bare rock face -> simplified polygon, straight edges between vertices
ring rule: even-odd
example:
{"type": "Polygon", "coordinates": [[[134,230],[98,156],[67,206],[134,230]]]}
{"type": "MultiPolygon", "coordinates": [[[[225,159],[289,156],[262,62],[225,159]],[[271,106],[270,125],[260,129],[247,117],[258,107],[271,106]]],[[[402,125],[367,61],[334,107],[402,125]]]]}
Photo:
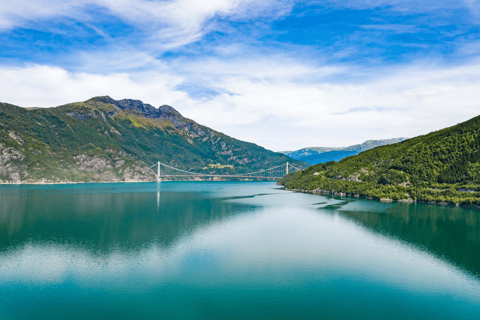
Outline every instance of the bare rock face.
{"type": "Polygon", "coordinates": [[[9,137],[16,141],[19,145],[23,145],[24,141],[20,136],[19,134],[12,131],[9,132],[9,137]]]}
{"type": "Polygon", "coordinates": [[[124,181],[127,182],[136,182],[140,181],[142,182],[155,181],[156,179],[155,175],[151,169],[145,166],[141,163],[136,163],[132,166],[126,168],[123,172],[124,181]]]}
{"type": "Polygon", "coordinates": [[[95,174],[94,177],[94,178],[104,182],[120,182],[123,181],[116,176],[116,175],[111,172],[107,171],[104,172],[95,174]]]}
{"type": "Polygon", "coordinates": [[[53,183],[135,181],[156,181],[155,173],[146,163],[158,158],[173,166],[193,167],[190,156],[201,164],[213,161],[230,162],[242,171],[252,163],[256,166],[267,165],[264,158],[279,160],[276,155],[255,145],[239,141],[208,128],[182,116],[178,111],[167,105],[155,107],[138,100],[115,100],[106,96],[93,98],[88,101],[68,104],[50,110],[38,109],[25,110],[16,106],[0,103],[1,112],[9,115],[0,119],[0,183],[53,183]]]}
{"type": "Polygon", "coordinates": [[[171,122],[174,128],[183,132],[193,138],[202,137],[208,134],[205,131],[201,129],[199,125],[183,117],[177,110],[172,107],[167,105],[163,105],[157,108],[149,104],[146,104],[139,100],[126,99],[120,100],[115,100],[108,96],[96,97],[97,100],[106,103],[111,104],[120,109],[130,111],[140,112],[147,118],[167,120],[171,122]]]}
{"type": "Polygon", "coordinates": [[[106,103],[111,104],[123,110],[128,110],[135,111],[143,113],[146,117],[153,118],[163,118],[176,116],[181,118],[181,114],[171,106],[165,105],[156,108],[149,104],[146,104],[139,100],[127,99],[119,100],[115,100],[108,96],[104,96],[102,97],[96,97],[97,100],[106,103]]]}
{"type": "Polygon", "coordinates": [[[349,181],[360,182],[361,182],[360,175],[361,174],[357,172],[355,173],[350,175],[348,178],[349,181]]]}
{"type": "Polygon", "coordinates": [[[13,184],[14,183],[21,183],[21,179],[20,174],[19,172],[11,172],[9,175],[9,177],[13,184]]]}
{"type": "MultiPolygon", "coordinates": [[[[120,100],[115,100],[108,96],[94,98],[101,102],[111,104],[120,109],[127,111],[132,111],[140,113],[147,118],[167,120],[171,123],[174,128],[187,137],[187,141],[193,145],[196,139],[204,143],[210,140],[211,144],[209,147],[217,154],[222,156],[229,155],[229,161],[233,161],[240,165],[247,165],[255,160],[245,156],[245,153],[241,150],[237,150],[229,144],[217,133],[190,120],[185,118],[176,110],[170,106],[164,105],[157,108],[149,104],[146,104],[139,100],[126,99],[120,100]],[[240,155],[237,155],[236,151],[240,151],[240,155]]],[[[114,128],[111,132],[120,134],[114,128]]]]}
{"type": "Polygon", "coordinates": [[[121,133],[113,127],[111,127],[110,129],[110,133],[111,131],[113,133],[121,136],[121,133]]]}
{"type": "Polygon", "coordinates": [[[0,176],[7,177],[9,182],[14,183],[20,183],[21,179],[20,172],[22,171],[16,162],[21,161],[26,157],[22,153],[10,147],[6,148],[0,143],[0,176]]]}
{"type": "Polygon", "coordinates": [[[112,167],[109,162],[105,159],[97,156],[91,157],[85,155],[75,156],[74,159],[76,162],[76,166],[78,170],[89,172],[95,172],[101,170],[109,169],[112,168],[112,167]]]}
{"type": "Polygon", "coordinates": [[[6,164],[12,160],[22,160],[26,157],[23,154],[16,150],[10,147],[8,148],[4,148],[2,144],[0,144],[0,165],[2,164],[6,164]]]}
{"type": "Polygon", "coordinates": [[[125,163],[125,161],[123,160],[119,160],[121,161],[117,161],[115,164],[115,168],[118,168],[122,167],[125,163]]]}

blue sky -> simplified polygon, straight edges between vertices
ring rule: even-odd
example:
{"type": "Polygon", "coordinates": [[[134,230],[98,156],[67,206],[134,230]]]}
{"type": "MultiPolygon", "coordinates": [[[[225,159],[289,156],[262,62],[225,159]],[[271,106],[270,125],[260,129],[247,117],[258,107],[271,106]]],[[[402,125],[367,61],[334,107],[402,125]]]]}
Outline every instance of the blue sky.
{"type": "Polygon", "coordinates": [[[404,136],[411,137],[452,125],[480,114],[480,1],[402,1],[382,0],[358,1],[206,0],[202,1],[184,0],[161,1],[149,0],[49,0],[45,1],[19,0],[15,2],[0,0],[0,101],[27,107],[51,107],[100,95],[109,95],[116,99],[128,98],[139,99],[156,106],[168,103],[186,116],[236,138],[256,143],[276,151],[296,149],[309,146],[345,146],[369,140],[404,136]]]}

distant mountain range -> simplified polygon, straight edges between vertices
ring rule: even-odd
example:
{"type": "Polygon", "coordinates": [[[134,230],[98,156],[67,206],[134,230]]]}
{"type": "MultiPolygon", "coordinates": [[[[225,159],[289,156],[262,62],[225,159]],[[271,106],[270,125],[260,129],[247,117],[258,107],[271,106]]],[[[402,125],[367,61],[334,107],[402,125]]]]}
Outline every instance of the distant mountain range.
{"type": "Polygon", "coordinates": [[[394,144],[382,146],[372,149],[336,162],[319,164],[312,166],[305,170],[288,175],[279,182],[290,189],[305,190],[318,194],[362,196],[383,200],[420,201],[480,206],[480,115],[470,120],[451,127],[413,138],[394,144]]]}
{"type": "Polygon", "coordinates": [[[294,159],[306,162],[312,165],[333,161],[338,161],[349,156],[355,155],[367,150],[380,146],[396,143],[406,140],[407,138],[401,137],[403,138],[397,138],[382,140],[369,140],[364,142],[364,143],[342,148],[315,147],[305,148],[295,151],[282,151],[282,153],[294,159]]]}
{"type": "Polygon", "coordinates": [[[53,108],[24,108],[0,102],[0,183],[35,183],[142,181],[155,181],[155,173],[149,167],[159,161],[180,169],[206,173],[244,173],[283,164],[288,161],[301,168],[309,167],[306,163],[294,160],[285,155],[267,150],[255,144],[238,140],[204,126],[184,117],[172,107],[164,105],[157,108],[138,100],[127,99],[118,101],[106,96],[92,98],[84,102],[73,103],[53,108]]]}

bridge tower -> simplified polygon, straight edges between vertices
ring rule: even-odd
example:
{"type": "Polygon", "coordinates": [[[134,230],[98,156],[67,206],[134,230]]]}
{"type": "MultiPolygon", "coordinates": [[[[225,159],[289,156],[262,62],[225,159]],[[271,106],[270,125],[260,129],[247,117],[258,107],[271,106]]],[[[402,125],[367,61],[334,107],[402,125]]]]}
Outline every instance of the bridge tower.
{"type": "Polygon", "coordinates": [[[289,171],[289,162],[287,162],[286,165],[286,175],[288,175],[289,171]]]}
{"type": "Polygon", "coordinates": [[[157,181],[160,182],[161,182],[161,179],[160,174],[161,176],[160,162],[158,161],[157,176],[157,181]]]}

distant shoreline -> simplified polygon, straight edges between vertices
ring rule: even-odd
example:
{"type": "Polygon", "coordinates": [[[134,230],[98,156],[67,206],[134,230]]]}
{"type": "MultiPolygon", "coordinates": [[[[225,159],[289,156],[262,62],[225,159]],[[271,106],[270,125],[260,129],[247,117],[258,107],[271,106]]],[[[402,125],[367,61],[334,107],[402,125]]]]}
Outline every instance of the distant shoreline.
{"type": "Polygon", "coordinates": [[[333,190],[329,190],[317,189],[313,190],[297,189],[291,189],[284,187],[284,190],[289,191],[304,193],[323,196],[334,197],[340,197],[362,199],[371,200],[386,203],[393,202],[397,202],[410,204],[415,203],[436,205],[448,207],[456,207],[464,209],[471,209],[480,210],[480,206],[464,205],[457,203],[456,204],[444,202],[428,201],[408,199],[403,199],[395,200],[387,198],[376,198],[364,195],[365,194],[358,194],[337,192],[333,190]]]}
{"type": "MultiPolygon", "coordinates": [[[[110,181],[88,182],[45,182],[13,183],[6,183],[4,182],[0,183],[0,186],[11,186],[34,185],[62,185],[85,184],[96,184],[119,183],[153,183],[160,181],[153,181],[110,181]]],[[[275,182],[279,180],[269,180],[251,179],[246,180],[162,180],[161,182],[275,182]]]]}
{"type": "Polygon", "coordinates": [[[52,185],[71,184],[91,184],[112,183],[144,183],[157,182],[155,181],[100,181],[98,182],[34,182],[8,183],[2,182],[0,185],[29,185],[52,185]]]}

